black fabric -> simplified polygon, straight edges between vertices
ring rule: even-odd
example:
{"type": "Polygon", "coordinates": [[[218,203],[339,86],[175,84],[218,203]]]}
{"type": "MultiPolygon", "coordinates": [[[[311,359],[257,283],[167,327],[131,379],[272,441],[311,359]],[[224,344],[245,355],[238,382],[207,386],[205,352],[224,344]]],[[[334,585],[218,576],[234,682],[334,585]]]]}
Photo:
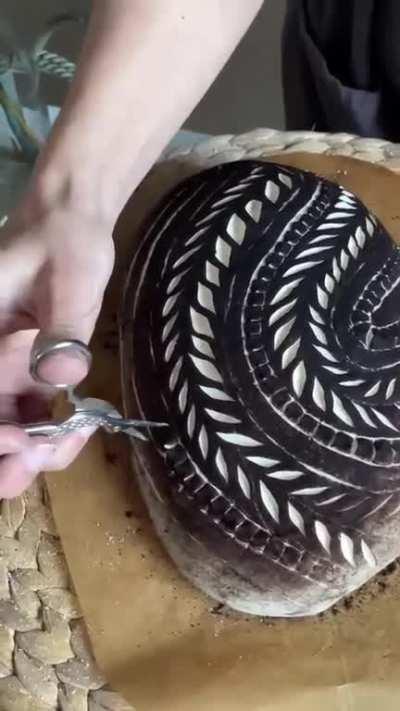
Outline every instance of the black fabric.
{"type": "Polygon", "coordinates": [[[288,129],[312,129],[326,131],[348,131],[367,136],[384,137],[398,142],[400,137],[400,0],[288,0],[287,16],[283,36],[283,78],[287,125],[288,129]]]}
{"type": "Polygon", "coordinates": [[[352,0],[344,2],[336,0],[305,0],[304,4],[306,23],[313,40],[325,56],[329,69],[344,85],[358,89],[369,89],[377,86],[377,68],[372,56],[374,49],[374,36],[373,29],[375,17],[376,4],[375,0],[352,0]]]}

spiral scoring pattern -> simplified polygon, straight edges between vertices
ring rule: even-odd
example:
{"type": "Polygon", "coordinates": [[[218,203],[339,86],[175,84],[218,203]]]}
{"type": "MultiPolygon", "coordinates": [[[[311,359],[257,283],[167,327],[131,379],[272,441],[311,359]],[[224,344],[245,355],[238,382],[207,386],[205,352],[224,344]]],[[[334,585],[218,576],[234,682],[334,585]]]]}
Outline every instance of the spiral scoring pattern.
{"type": "Polygon", "coordinates": [[[216,167],[190,179],[177,188],[154,217],[131,270],[129,285],[136,284],[132,312],[128,315],[136,357],[133,384],[145,419],[166,418],[172,427],[169,441],[154,440],[167,462],[175,493],[193,500],[193,515],[205,516],[236,543],[306,576],[315,574],[322,561],[342,566],[376,566],[373,528],[378,536],[382,522],[399,511],[400,327],[395,315],[400,293],[400,255],[383,228],[352,193],[310,173],[272,164],[244,161],[216,167]],[[148,394],[145,374],[150,365],[160,384],[160,392],[148,394]]]}

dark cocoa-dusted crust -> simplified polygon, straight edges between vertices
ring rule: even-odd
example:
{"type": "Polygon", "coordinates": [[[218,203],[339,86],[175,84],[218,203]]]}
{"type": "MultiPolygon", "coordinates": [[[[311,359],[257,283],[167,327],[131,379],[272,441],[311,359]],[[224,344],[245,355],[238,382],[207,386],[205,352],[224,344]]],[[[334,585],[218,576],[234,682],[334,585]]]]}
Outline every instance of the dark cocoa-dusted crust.
{"type": "Polygon", "coordinates": [[[146,419],[168,421],[168,430],[153,430],[152,444],[134,444],[142,462],[141,485],[158,531],[181,570],[206,592],[236,608],[261,614],[302,615],[321,611],[364,582],[396,556],[398,491],[400,452],[398,433],[398,325],[396,321],[396,282],[400,275],[400,258],[384,230],[352,194],[307,172],[247,160],[214,168],[184,182],[167,197],[150,219],[128,277],[122,314],[123,388],[128,413],[138,408],[146,419]],[[230,400],[207,395],[201,387],[222,390],[230,400]],[[262,457],[264,465],[249,460],[262,457]]]}

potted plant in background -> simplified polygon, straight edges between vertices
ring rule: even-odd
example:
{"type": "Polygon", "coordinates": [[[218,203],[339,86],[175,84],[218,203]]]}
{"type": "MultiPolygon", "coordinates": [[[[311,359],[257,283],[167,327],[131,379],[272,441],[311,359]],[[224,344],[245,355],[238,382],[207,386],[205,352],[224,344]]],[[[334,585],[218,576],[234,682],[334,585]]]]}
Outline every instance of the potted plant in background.
{"type": "Polygon", "coordinates": [[[30,175],[41,145],[47,136],[57,112],[56,108],[47,106],[41,101],[39,92],[40,76],[44,74],[52,75],[68,81],[72,79],[76,65],[58,54],[45,49],[54,32],[68,23],[85,23],[85,17],[69,15],[61,15],[50,21],[44,31],[30,50],[22,49],[19,45],[14,33],[6,22],[0,18],[0,225],[6,221],[7,214],[16,203],[30,175]]]}

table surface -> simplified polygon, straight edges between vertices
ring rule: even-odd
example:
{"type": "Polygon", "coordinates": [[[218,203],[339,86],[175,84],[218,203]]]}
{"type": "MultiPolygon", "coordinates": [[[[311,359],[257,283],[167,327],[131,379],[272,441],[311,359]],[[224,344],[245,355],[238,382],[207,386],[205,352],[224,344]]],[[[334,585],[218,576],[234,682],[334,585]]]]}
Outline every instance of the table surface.
{"type": "MultiPolygon", "coordinates": [[[[39,479],[25,495],[11,502],[1,501],[0,528],[0,708],[4,711],[82,711],[128,711],[129,707],[107,686],[92,657],[79,604],[70,584],[66,562],[55,526],[43,481],[39,479]]],[[[356,157],[400,171],[400,147],[379,139],[362,139],[346,134],[329,135],[310,132],[282,132],[266,128],[261,128],[239,136],[219,136],[208,138],[198,134],[180,133],[168,148],[167,155],[172,158],[179,156],[204,168],[223,161],[250,158],[263,158],[279,152],[291,153],[302,151],[356,157]]],[[[7,128],[0,115],[0,146],[7,148],[7,128]]],[[[0,198],[4,185],[13,193],[5,177],[2,185],[0,169],[0,198]]],[[[380,697],[387,711],[398,707],[398,702],[392,706],[380,697]]],[[[173,162],[165,164],[165,171],[175,170],[173,162]]]]}

